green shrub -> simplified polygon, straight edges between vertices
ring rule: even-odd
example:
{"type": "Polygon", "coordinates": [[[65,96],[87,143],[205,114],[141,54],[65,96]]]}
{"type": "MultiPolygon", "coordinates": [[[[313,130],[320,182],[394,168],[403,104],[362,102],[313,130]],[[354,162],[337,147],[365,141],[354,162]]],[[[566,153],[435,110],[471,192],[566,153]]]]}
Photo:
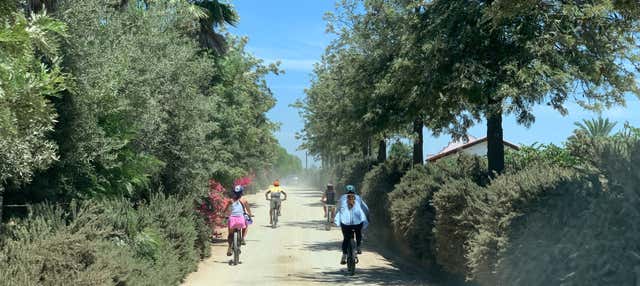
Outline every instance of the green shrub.
{"type": "MultiPolygon", "coordinates": [[[[548,163],[542,163],[529,166],[516,173],[499,176],[486,188],[478,190],[482,195],[482,199],[473,207],[469,207],[461,214],[460,219],[465,222],[474,224],[476,230],[467,237],[466,246],[466,252],[467,264],[470,269],[469,276],[485,285],[496,285],[494,278],[496,267],[506,249],[527,248],[529,245],[515,245],[511,240],[519,235],[518,233],[522,231],[519,227],[530,213],[534,212],[537,206],[549,206],[560,203],[569,207],[579,204],[579,200],[571,200],[561,199],[567,196],[573,197],[584,178],[577,176],[575,171],[548,163]]],[[[575,216],[575,211],[570,213],[575,216]]]]}
{"type": "Polygon", "coordinates": [[[199,255],[200,259],[208,258],[211,254],[211,239],[212,235],[210,226],[208,226],[204,218],[200,216],[194,217],[194,222],[195,228],[197,232],[197,236],[194,242],[195,243],[195,247],[199,255]]]}
{"type": "Polygon", "coordinates": [[[461,154],[451,158],[437,162],[428,168],[438,168],[442,170],[433,171],[434,181],[442,184],[441,188],[436,188],[433,200],[433,205],[436,214],[433,232],[433,238],[436,261],[446,270],[452,273],[466,275],[468,271],[465,255],[465,247],[468,239],[476,230],[476,221],[467,221],[461,216],[472,209],[477,207],[483,199],[482,187],[488,183],[487,170],[487,163],[485,158],[461,154]]]}
{"type": "Polygon", "coordinates": [[[393,158],[376,166],[370,171],[366,173],[363,182],[363,186],[360,193],[369,206],[371,219],[376,222],[376,225],[382,226],[386,226],[390,225],[390,207],[388,194],[393,191],[394,187],[400,180],[411,166],[411,160],[406,158],[393,158]]]}
{"type": "Polygon", "coordinates": [[[434,251],[433,246],[433,236],[432,232],[435,215],[435,211],[431,204],[434,193],[440,188],[441,184],[438,180],[441,176],[434,176],[433,172],[441,170],[437,168],[430,168],[420,165],[409,170],[388,196],[390,207],[390,216],[394,230],[404,240],[410,242],[414,255],[424,261],[428,260],[432,260],[434,251]]]}
{"type": "Polygon", "coordinates": [[[5,235],[0,253],[0,276],[2,285],[111,285],[127,272],[110,256],[115,254],[126,255],[126,251],[119,251],[118,247],[113,244],[98,238],[109,236],[114,233],[100,213],[99,209],[94,205],[87,205],[78,208],[73,214],[66,213],[59,209],[49,206],[38,208],[34,217],[24,220],[19,220],[5,235]]]}
{"type": "Polygon", "coordinates": [[[580,158],[572,154],[568,149],[552,144],[542,144],[536,143],[529,146],[522,146],[519,150],[515,150],[508,148],[505,153],[505,160],[506,170],[509,172],[516,172],[525,168],[535,163],[550,163],[554,165],[565,167],[572,167],[578,165],[580,162],[580,158]]]}
{"type": "Polygon", "coordinates": [[[631,134],[621,134],[608,138],[594,138],[578,134],[567,144],[571,152],[590,164],[577,169],[578,176],[568,178],[554,170],[533,169],[527,174],[519,174],[522,178],[515,177],[499,179],[490,187],[491,191],[505,197],[499,205],[513,205],[510,212],[494,203],[492,212],[487,212],[487,217],[500,218],[497,222],[487,222],[482,225],[498,225],[494,229],[483,227],[486,231],[473,240],[470,256],[474,260],[475,278],[484,285],[636,285],[640,279],[640,229],[637,222],[640,218],[640,138],[631,134]],[[542,177],[545,172],[547,176],[556,177],[557,184],[548,184],[551,180],[538,179],[538,184],[528,183],[534,177],[542,177]],[[492,248],[491,243],[496,246],[497,259],[488,257],[482,249],[492,248]],[[520,185],[517,196],[513,195],[515,182],[520,185]]]}
{"type": "Polygon", "coordinates": [[[208,229],[200,217],[196,215],[191,203],[186,200],[155,195],[147,205],[134,206],[125,200],[86,202],[79,206],[74,203],[65,211],[58,207],[44,206],[36,207],[31,217],[17,221],[16,225],[7,227],[0,240],[0,285],[178,285],[186,274],[196,269],[199,259],[209,254],[208,229]]]}
{"type": "Polygon", "coordinates": [[[362,188],[362,184],[367,171],[368,173],[376,162],[374,158],[368,158],[364,159],[360,158],[352,158],[354,159],[347,160],[337,164],[335,169],[337,181],[336,184],[336,190],[339,192],[343,191],[345,186],[350,184],[355,186],[357,191],[360,192],[362,188]]]}
{"type": "MultiPolygon", "coordinates": [[[[135,246],[136,255],[147,258],[157,263],[159,253],[147,253],[151,249],[155,249],[159,252],[170,252],[175,254],[175,266],[171,265],[176,268],[174,276],[181,277],[196,269],[198,260],[209,255],[210,249],[209,243],[206,237],[210,237],[209,229],[204,223],[203,218],[195,213],[193,203],[187,200],[169,197],[160,194],[152,197],[148,203],[141,205],[134,209],[132,205],[124,200],[118,200],[106,202],[108,206],[105,211],[108,215],[114,228],[123,230],[126,235],[123,240],[135,246]],[[156,241],[155,246],[149,245],[154,243],[148,239],[156,241]],[[160,251],[162,247],[171,249],[160,251]]],[[[165,271],[161,267],[158,271],[165,271]]]]}
{"type": "Polygon", "coordinates": [[[159,195],[152,199],[146,208],[147,212],[145,214],[151,223],[158,228],[164,237],[175,250],[178,256],[181,268],[182,274],[185,275],[190,272],[196,270],[197,264],[201,255],[198,252],[195,244],[198,234],[194,220],[203,218],[198,217],[194,210],[192,203],[185,200],[180,200],[174,197],[166,197],[163,195],[159,195]]]}
{"type": "Polygon", "coordinates": [[[467,260],[465,256],[467,243],[469,239],[477,230],[478,219],[464,216],[467,212],[473,214],[475,209],[482,205],[483,188],[468,178],[448,180],[437,193],[435,193],[433,203],[436,210],[436,217],[434,231],[434,238],[436,253],[436,260],[446,270],[452,273],[464,275],[468,274],[467,260]]]}

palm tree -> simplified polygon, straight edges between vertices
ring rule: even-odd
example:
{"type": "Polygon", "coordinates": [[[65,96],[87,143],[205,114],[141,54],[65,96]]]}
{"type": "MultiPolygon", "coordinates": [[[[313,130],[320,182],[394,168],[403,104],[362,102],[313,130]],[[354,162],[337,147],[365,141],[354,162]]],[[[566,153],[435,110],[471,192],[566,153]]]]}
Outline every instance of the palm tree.
{"type": "Polygon", "coordinates": [[[602,117],[598,117],[600,118],[587,120],[585,119],[581,122],[575,122],[574,124],[581,130],[585,132],[592,137],[606,137],[610,135],[617,122],[611,121],[608,119],[603,119],[602,117]]]}
{"type": "Polygon", "coordinates": [[[226,24],[233,26],[237,24],[239,18],[237,13],[231,4],[222,2],[217,0],[189,0],[189,2],[202,8],[206,11],[207,17],[201,18],[200,21],[200,32],[198,35],[201,45],[205,48],[211,49],[220,54],[226,53],[227,48],[227,42],[223,35],[217,33],[215,29],[223,26],[226,24]]]}
{"type": "MultiPolygon", "coordinates": [[[[203,48],[209,49],[221,54],[225,53],[227,49],[227,43],[225,37],[217,32],[216,29],[228,24],[235,27],[239,19],[238,15],[233,6],[225,1],[215,0],[182,0],[198,7],[204,12],[200,18],[200,30],[197,36],[203,48]]],[[[48,11],[53,11],[57,9],[59,0],[26,0],[24,3],[24,9],[27,16],[33,13],[37,13],[44,9],[48,11]]],[[[124,9],[133,0],[121,0],[115,5],[117,8],[124,9]]],[[[153,4],[154,0],[141,0],[147,5],[153,4]]]]}
{"type": "MultiPolygon", "coordinates": [[[[218,0],[181,0],[200,9],[191,9],[194,15],[199,18],[200,30],[197,35],[199,41],[202,47],[208,49],[212,50],[220,54],[224,54],[227,50],[227,42],[223,35],[216,32],[216,28],[219,28],[227,24],[232,26],[236,25],[239,19],[238,14],[230,3],[218,0]]],[[[117,6],[121,9],[125,9],[131,0],[119,0],[117,6]]],[[[144,2],[145,5],[153,5],[154,2],[161,2],[167,0],[135,0],[144,2]]],[[[28,0],[31,1],[49,1],[54,2],[58,0],[28,0]]]]}

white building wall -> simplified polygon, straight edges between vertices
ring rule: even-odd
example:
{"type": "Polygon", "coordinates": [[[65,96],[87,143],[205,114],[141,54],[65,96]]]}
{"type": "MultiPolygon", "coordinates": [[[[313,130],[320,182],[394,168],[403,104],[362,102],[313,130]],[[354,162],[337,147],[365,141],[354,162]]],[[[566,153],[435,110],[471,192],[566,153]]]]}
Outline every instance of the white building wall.
{"type": "Polygon", "coordinates": [[[487,152],[487,141],[485,141],[470,147],[462,150],[464,153],[481,156],[486,156],[487,152]]]}

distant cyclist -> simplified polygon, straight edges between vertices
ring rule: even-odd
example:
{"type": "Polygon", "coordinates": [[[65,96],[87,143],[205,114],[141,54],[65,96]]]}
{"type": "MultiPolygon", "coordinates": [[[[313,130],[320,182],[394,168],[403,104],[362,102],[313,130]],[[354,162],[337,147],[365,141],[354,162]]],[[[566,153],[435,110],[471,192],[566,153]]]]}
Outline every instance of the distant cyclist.
{"type": "Polygon", "coordinates": [[[265,194],[265,198],[269,201],[269,195],[271,195],[270,202],[270,212],[269,210],[270,218],[270,224],[274,223],[271,210],[275,208],[277,211],[277,215],[280,216],[281,212],[281,204],[282,200],[287,200],[287,193],[280,186],[279,180],[275,180],[269,188],[265,194]],[[284,199],[281,198],[281,195],[284,195],[284,199]]]}
{"type": "Polygon", "coordinates": [[[228,222],[228,240],[229,246],[227,252],[227,256],[232,256],[233,230],[238,228],[242,229],[242,239],[241,244],[245,244],[248,223],[245,217],[245,212],[249,217],[253,216],[249,207],[249,202],[243,197],[244,186],[238,185],[234,187],[232,198],[229,202],[228,200],[223,213],[229,217],[228,222]]]}
{"type": "Polygon", "coordinates": [[[333,184],[329,183],[328,183],[325,190],[324,191],[321,200],[324,204],[323,207],[324,215],[325,219],[328,215],[332,218],[335,214],[335,208],[332,209],[330,214],[328,214],[328,211],[328,207],[326,206],[335,206],[336,204],[336,195],[333,184]]]}
{"type": "Polygon", "coordinates": [[[342,264],[346,264],[348,245],[355,229],[357,253],[361,255],[362,229],[367,227],[369,222],[368,218],[369,210],[366,204],[359,195],[356,194],[356,188],[352,185],[347,185],[345,188],[346,194],[342,195],[338,203],[338,211],[334,219],[335,224],[341,227],[343,236],[342,249],[343,254],[340,263],[342,264]]]}

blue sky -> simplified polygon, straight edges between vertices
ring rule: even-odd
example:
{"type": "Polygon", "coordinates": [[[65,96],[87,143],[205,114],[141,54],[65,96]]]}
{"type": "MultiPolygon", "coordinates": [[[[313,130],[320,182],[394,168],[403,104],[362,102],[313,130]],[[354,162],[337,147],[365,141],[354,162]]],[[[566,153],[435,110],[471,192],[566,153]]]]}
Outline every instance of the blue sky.
{"type": "MultiPolygon", "coordinates": [[[[295,133],[303,128],[303,122],[296,109],[288,107],[298,99],[304,98],[304,89],[309,87],[313,63],[319,61],[322,54],[332,38],[325,30],[324,13],[334,9],[334,0],[295,1],[291,0],[266,1],[248,0],[236,0],[231,2],[236,8],[240,16],[240,21],[237,27],[228,29],[231,33],[249,37],[247,50],[267,62],[281,61],[281,67],[286,74],[268,77],[267,81],[277,100],[277,104],[268,114],[272,121],[281,123],[281,128],[275,135],[282,145],[291,153],[298,155],[305,162],[305,152],[296,150],[300,143],[295,138],[295,133]]],[[[503,121],[504,137],[508,141],[519,144],[546,143],[561,143],[570,135],[574,128],[574,122],[587,118],[597,117],[598,115],[580,108],[573,102],[568,102],[569,115],[564,117],[549,107],[543,106],[535,107],[536,122],[528,129],[517,124],[513,116],[506,116],[503,121]]],[[[640,100],[629,95],[627,106],[615,108],[604,112],[603,116],[619,122],[617,127],[621,127],[626,120],[635,126],[640,126],[640,100]]],[[[425,136],[425,154],[435,154],[451,140],[448,136],[434,137],[425,136]]],[[[469,134],[479,138],[486,134],[485,124],[481,123],[470,129],[469,134]]]]}

